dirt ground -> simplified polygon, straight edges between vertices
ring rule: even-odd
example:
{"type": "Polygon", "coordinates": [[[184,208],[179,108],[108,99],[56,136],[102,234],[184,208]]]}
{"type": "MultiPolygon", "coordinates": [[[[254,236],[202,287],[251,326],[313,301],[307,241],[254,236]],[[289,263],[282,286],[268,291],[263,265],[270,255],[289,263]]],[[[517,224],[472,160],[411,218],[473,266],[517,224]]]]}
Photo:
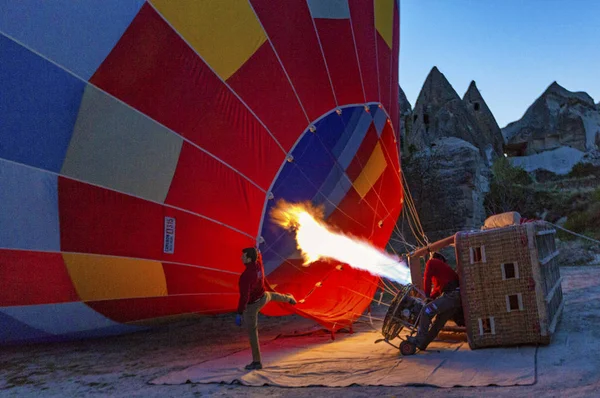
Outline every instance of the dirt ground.
{"type": "MultiPolygon", "coordinates": [[[[150,380],[174,370],[179,370],[217,356],[222,356],[247,348],[247,341],[243,330],[235,326],[233,315],[209,317],[177,322],[150,331],[110,338],[58,344],[0,348],[0,396],[37,396],[60,397],[81,396],[148,397],[220,396],[227,397],[277,397],[281,396],[302,397],[324,396],[333,397],[411,396],[446,397],[493,397],[497,396],[584,397],[600,396],[600,266],[588,267],[569,267],[561,269],[566,304],[562,319],[551,345],[539,348],[537,354],[537,382],[533,386],[513,387],[455,388],[447,389],[427,387],[392,387],[306,388],[248,387],[237,385],[197,385],[189,384],[173,386],[147,384],[150,380]]],[[[313,322],[293,316],[280,318],[261,318],[260,323],[262,342],[268,341],[281,334],[291,334],[319,328],[313,322]]],[[[386,310],[382,305],[378,312],[386,310]]]]}

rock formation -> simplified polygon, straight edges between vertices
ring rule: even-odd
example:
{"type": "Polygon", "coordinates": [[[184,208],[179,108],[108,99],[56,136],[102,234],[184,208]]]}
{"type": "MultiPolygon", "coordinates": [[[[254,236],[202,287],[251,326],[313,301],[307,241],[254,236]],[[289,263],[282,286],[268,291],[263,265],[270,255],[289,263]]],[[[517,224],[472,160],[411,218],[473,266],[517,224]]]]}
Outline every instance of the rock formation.
{"type": "Polygon", "coordinates": [[[589,95],[583,92],[570,92],[554,81],[545,91],[527,110],[523,118],[506,126],[502,131],[507,143],[506,149],[509,154],[515,156],[524,156],[555,149],[563,146],[574,148],[583,152],[591,151],[600,147],[600,112],[593,100],[589,95]]]}
{"type": "MultiPolygon", "coordinates": [[[[495,158],[507,153],[511,163],[534,173],[544,171],[557,178],[557,174],[568,174],[577,162],[590,164],[583,166],[579,173],[600,165],[600,106],[586,93],[569,91],[554,82],[545,91],[528,109],[522,119],[510,124],[501,130],[475,83],[471,83],[462,100],[441,72],[435,66],[428,75],[411,115],[410,105],[402,92],[400,97],[403,149],[402,168],[423,229],[431,243],[461,230],[479,229],[486,217],[484,199],[490,189],[491,173],[490,167],[495,158]]],[[[404,239],[413,244],[420,245],[413,237],[415,230],[410,228],[406,221],[410,212],[404,211],[398,223],[404,239]]],[[[402,246],[402,238],[392,242],[392,247],[403,252],[410,251],[410,247],[402,246]]],[[[586,177],[585,183],[594,183],[595,179],[586,177]]],[[[405,209],[410,208],[405,201],[405,209]]]]}
{"type": "MultiPolygon", "coordinates": [[[[403,154],[403,169],[424,230],[431,241],[448,236],[460,230],[477,229],[483,224],[486,215],[483,204],[491,176],[490,166],[495,158],[502,156],[504,140],[500,129],[491,111],[485,102],[475,83],[471,83],[462,100],[442,73],[435,66],[429,74],[422,88],[412,113],[412,124],[405,122],[406,137],[403,154]]],[[[413,234],[406,224],[400,224],[406,238],[413,234]]],[[[410,115],[407,109],[402,115],[410,115]]],[[[401,106],[405,100],[400,99],[401,106]]]]}
{"type": "Polygon", "coordinates": [[[415,153],[402,165],[422,226],[431,242],[443,238],[461,230],[479,229],[485,219],[485,213],[483,205],[485,194],[489,189],[490,169],[480,155],[480,151],[470,143],[455,137],[446,137],[435,140],[432,147],[415,153]]]}
{"type": "Polygon", "coordinates": [[[463,101],[474,118],[477,122],[481,134],[483,134],[486,140],[491,143],[493,150],[497,157],[503,154],[504,139],[500,128],[496,120],[477,87],[475,81],[472,81],[469,86],[467,91],[463,97],[463,101]]]}
{"type": "Polygon", "coordinates": [[[407,137],[407,144],[410,152],[423,150],[432,145],[440,137],[457,137],[472,144],[479,149],[482,155],[490,164],[491,160],[485,154],[488,147],[494,148],[493,152],[498,156],[501,152],[496,152],[499,146],[494,147],[492,139],[481,130],[478,121],[441,72],[435,66],[429,74],[420,93],[413,111],[413,126],[407,137]]]}

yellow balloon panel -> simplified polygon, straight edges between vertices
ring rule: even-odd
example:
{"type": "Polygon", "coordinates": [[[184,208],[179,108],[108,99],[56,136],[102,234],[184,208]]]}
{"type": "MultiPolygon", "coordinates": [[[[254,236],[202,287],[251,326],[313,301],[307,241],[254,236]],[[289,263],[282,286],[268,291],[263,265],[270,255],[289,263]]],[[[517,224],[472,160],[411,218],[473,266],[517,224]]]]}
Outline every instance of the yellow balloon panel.
{"type": "Polygon", "coordinates": [[[226,80],[238,70],[266,40],[267,38],[255,14],[247,0],[208,1],[186,0],[150,0],[158,11],[222,79],[226,80]]]}
{"type": "Polygon", "coordinates": [[[63,258],[73,283],[78,294],[83,301],[108,300],[141,297],[167,296],[167,285],[161,262],[117,257],[63,253],[63,258]]]}
{"type": "Polygon", "coordinates": [[[394,0],[375,0],[375,24],[377,30],[390,48],[392,48],[393,38],[393,32],[394,0]]]}
{"type": "Polygon", "coordinates": [[[354,187],[362,198],[364,198],[371,188],[383,173],[387,165],[380,143],[377,143],[369,159],[361,172],[354,182],[354,187]]]}

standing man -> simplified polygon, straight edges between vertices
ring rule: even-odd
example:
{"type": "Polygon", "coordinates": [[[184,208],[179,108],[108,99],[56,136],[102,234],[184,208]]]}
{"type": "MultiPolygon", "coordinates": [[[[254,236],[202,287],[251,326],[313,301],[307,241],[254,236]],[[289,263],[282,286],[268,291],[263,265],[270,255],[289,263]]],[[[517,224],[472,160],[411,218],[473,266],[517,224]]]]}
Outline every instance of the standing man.
{"type": "Polygon", "coordinates": [[[445,257],[439,253],[432,253],[426,265],[424,276],[424,288],[427,298],[433,300],[426,305],[421,315],[418,331],[416,337],[409,337],[407,340],[421,350],[425,350],[429,344],[433,341],[448,320],[452,318],[457,312],[461,310],[461,299],[459,287],[459,278],[457,273],[448,265],[445,257]],[[435,321],[431,327],[431,322],[435,316],[435,321]]]}
{"type": "Polygon", "coordinates": [[[239,279],[239,289],[240,295],[236,318],[236,324],[241,327],[242,319],[242,315],[247,328],[252,352],[252,361],[249,365],[245,366],[245,370],[255,370],[262,369],[261,356],[258,335],[258,312],[270,301],[284,302],[295,305],[296,301],[291,294],[285,295],[273,292],[268,292],[265,288],[264,269],[261,256],[256,248],[246,248],[242,250],[242,261],[246,267],[239,279]]]}

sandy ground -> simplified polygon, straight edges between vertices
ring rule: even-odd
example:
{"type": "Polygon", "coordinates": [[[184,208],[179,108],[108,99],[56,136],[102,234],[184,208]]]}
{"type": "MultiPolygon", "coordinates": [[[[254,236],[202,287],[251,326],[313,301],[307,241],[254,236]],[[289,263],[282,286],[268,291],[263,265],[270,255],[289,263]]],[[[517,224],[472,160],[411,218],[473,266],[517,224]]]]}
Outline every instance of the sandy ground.
{"type": "MultiPolygon", "coordinates": [[[[534,386],[520,387],[453,388],[447,389],[427,387],[392,387],[304,388],[248,387],[237,385],[196,385],[158,386],[147,384],[150,380],[174,370],[182,369],[210,358],[226,355],[247,348],[247,342],[244,332],[234,325],[232,315],[205,318],[177,322],[151,331],[104,339],[60,344],[0,348],[0,396],[33,396],[66,397],[87,395],[125,397],[145,396],[170,397],[180,396],[299,397],[326,396],[330,397],[413,396],[476,397],[512,396],[585,397],[600,396],[600,267],[571,267],[561,269],[566,303],[565,310],[552,344],[537,350],[537,382],[534,386]]],[[[266,341],[282,334],[301,333],[318,327],[310,321],[295,316],[280,318],[261,318],[261,338],[266,341]]],[[[378,311],[386,311],[382,305],[378,311]]]]}

